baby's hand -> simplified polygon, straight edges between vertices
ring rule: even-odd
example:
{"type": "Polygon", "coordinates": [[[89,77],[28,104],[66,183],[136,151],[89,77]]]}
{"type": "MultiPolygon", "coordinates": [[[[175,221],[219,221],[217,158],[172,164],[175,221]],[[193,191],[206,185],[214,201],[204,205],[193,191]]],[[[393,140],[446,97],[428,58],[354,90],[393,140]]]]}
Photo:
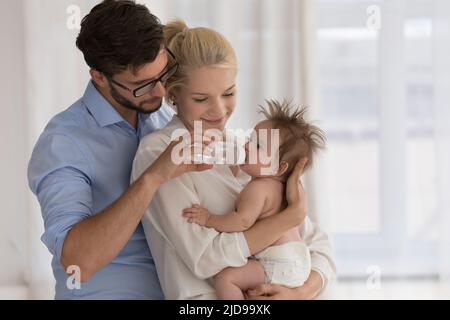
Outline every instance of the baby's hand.
{"type": "Polygon", "coordinates": [[[199,205],[195,204],[191,208],[187,208],[183,210],[183,217],[187,218],[188,222],[191,223],[195,223],[205,227],[210,216],[210,214],[208,210],[204,208],[199,205]]]}

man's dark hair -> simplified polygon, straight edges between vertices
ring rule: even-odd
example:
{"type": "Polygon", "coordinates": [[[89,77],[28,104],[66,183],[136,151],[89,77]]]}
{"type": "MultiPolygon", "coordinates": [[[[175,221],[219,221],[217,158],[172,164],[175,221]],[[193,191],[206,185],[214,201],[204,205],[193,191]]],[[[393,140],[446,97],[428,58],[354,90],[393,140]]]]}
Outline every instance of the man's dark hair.
{"type": "Polygon", "coordinates": [[[111,76],[129,68],[134,72],[140,67],[155,60],[164,42],[163,27],[158,18],[149,12],[147,7],[130,0],[106,0],[94,7],[88,15],[83,18],[81,25],[81,29],[76,42],[77,47],[82,51],[86,63],[92,68],[111,76]]]}

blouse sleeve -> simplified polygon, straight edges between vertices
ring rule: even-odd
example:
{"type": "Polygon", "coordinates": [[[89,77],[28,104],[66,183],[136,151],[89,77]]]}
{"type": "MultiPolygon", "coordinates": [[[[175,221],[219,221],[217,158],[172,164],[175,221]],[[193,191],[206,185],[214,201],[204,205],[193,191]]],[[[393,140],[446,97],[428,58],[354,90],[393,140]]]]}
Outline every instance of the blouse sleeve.
{"type": "Polygon", "coordinates": [[[314,223],[307,217],[304,223],[300,228],[300,233],[309,248],[311,255],[311,260],[312,270],[318,272],[322,278],[323,282],[322,292],[327,289],[332,280],[335,278],[336,272],[336,267],[333,258],[331,244],[326,233],[320,229],[318,225],[314,223]]]}

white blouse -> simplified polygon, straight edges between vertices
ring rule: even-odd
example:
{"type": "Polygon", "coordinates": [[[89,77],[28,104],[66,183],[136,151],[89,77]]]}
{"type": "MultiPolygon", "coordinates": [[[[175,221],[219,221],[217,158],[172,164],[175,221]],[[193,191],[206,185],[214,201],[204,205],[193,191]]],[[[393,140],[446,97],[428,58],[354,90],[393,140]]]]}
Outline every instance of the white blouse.
{"type": "MultiPolygon", "coordinates": [[[[245,265],[250,254],[243,232],[229,233],[220,233],[213,229],[203,227],[196,224],[189,224],[182,214],[183,209],[198,204],[217,214],[224,214],[234,210],[235,200],[245,184],[249,181],[249,176],[242,172],[235,177],[227,166],[217,165],[209,171],[188,173],[164,183],[156,192],[142,219],[145,234],[154,259],[162,289],[167,299],[216,299],[215,291],[212,285],[212,277],[228,266],[238,267],[245,265]]],[[[331,247],[326,235],[321,231],[307,218],[300,229],[301,235],[309,247],[311,254],[312,269],[319,272],[323,279],[325,287],[334,276],[335,268],[331,253],[331,247]]],[[[166,148],[170,142],[172,132],[177,129],[185,128],[180,119],[176,115],[166,127],[147,136],[141,142],[133,164],[131,182],[135,181],[158,157],[166,148]]]]}

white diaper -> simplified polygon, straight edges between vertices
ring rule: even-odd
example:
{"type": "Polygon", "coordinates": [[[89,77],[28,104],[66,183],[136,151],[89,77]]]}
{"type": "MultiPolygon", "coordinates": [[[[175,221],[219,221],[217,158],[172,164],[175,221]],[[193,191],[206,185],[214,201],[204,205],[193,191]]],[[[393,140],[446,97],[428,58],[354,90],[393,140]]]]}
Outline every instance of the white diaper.
{"type": "Polygon", "coordinates": [[[309,276],[311,268],[311,259],[309,250],[304,242],[296,241],[292,241],[281,245],[269,247],[254,256],[263,265],[266,275],[266,283],[273,284],[277,284],[292,288],[303,285],[309,276]]]}

